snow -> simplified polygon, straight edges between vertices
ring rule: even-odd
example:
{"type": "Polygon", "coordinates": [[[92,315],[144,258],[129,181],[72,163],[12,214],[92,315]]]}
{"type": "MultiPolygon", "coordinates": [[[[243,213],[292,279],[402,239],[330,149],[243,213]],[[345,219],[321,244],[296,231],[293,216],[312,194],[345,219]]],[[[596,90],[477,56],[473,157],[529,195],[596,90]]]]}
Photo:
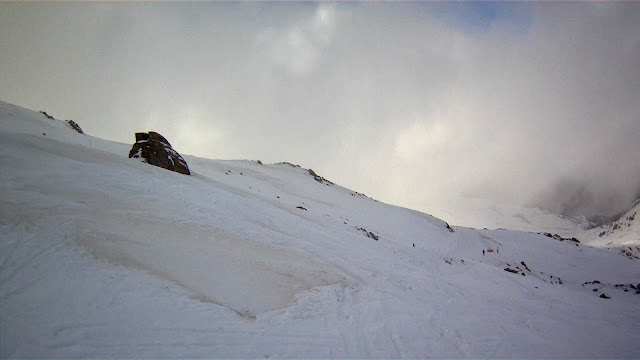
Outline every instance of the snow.
{"type": "Polygon", "coordinates": [[[581,238],[589,245],[604,248],[623,253],[623,254],[637,259],[640,258],[640,202],[620,217],[617,221],[588,230],[580,234],[581,238]]]}
{"type": "Polygon", "coordinates": [[[589,223],[583,218],[563,217],[535,207],[527,207],[501,203],[478,196],[462,195],[448,200],[446,206],[433,206],[427,207],[430,213],[447,221],[453,225],[480,228],[520,230],[530,232],[551,232],[566,236],[572,236],[583,231],[589,223]]]}
{"type": "Polygon", "coordinates": [[[481,230],[457,227],[450,233],[444,221],[419,212],[381,203],[334,184],[316,181],[307,169],[290,165],[204,159],[182,154],[194,176],[182,175],[127,158],[131,145],[109,142],[70,130],[62,121],[49,119],[40,113],[0,102],[0,357],[5,358],[200,358],[454,358],[468,357],[640,358],[640,296],[613,285],[640,283],[640,262],[613,251],[514,230],[481,230]],[[488,248],[499,248],[499,253],[481,253],[488,248]],[[359,228],[378,235],[377,242],[359,228]],[[519,266],[517,275],[503,270],[519,266]],[[599,298],[605,292],[611,299],[599,298]]]}

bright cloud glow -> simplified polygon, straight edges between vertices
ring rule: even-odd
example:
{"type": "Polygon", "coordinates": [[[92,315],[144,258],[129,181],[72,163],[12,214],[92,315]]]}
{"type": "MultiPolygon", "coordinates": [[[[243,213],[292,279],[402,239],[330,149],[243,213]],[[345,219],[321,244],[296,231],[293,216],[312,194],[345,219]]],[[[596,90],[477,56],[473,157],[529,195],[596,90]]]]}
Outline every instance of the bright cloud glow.
{"type": "Polygon", "coordinates": [[[421,157],[428,153],[434,153],[441,150],[451,140],[448,136],[446,126],[440,122],[436,122],[426,125],[424,122],[416,121],[405,131],[399,133],[396,137],[395,153],[402,159],[406,161],[416,160],[416,157],[421,157]]]}
{"type": "Polygon", "coordinates": [[[335,13],[335,7],[331,5],[321,4],[316,10],[314,15],[289,29],[275,38],[272,45],[272,51],[273,61],[278,65],[288,70],[297,75],[304,75],[314,70],[317,66],[321,56],[323,48],[327,46],[331,41],[333,34],[333,24],[335,13]]]}

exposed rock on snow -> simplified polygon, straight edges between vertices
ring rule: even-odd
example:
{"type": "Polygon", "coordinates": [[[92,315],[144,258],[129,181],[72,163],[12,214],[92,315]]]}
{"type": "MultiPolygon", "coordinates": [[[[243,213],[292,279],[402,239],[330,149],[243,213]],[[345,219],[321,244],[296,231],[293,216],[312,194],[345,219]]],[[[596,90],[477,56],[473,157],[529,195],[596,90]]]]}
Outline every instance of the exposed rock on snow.
{"type": "Polygon", "coordinates": [[[129,158],[142,158],[147,163],[169,170],[183,174],[190,175],[190,171],[186,162],[179,153],[174,150],[166,139],[161,135],[155,132],[147,133],[135,133],[136,141],[129,153],[129,158]]]}
{"type": "Polygon", "coordinates": [[[49,119],[54,120],[54,117],[50,115],[45,111],[40,111],[40,113],[41,113],[46,117],[49,119]]]}
{"type": "Polygon", "coordinates": [[[81,134],[84,134],[83,130],[81,128],[75,121],[71,120],[66,120],[67,125],[76,131],[81,134]]]}
{"type": "MultiPolygon", "coordinates": [[[[618,290],[622,291],[626,293],[631,293],[640,294],[640,290],[632,284],[615,284],[613,285],[609,283],[603,283],[597,280],[592,281],[587,281],[582,284],[583,287],[592,288],[592,292],[598,293],[602,292],[603,295],[605,289],[612,290],[618,290]]],[[[604,297],[601,294],[600,297],[604,297]]]]}
{"type": "Polygon", "coordinates": [[[334,183],[317,174],[314,170],[310,169],[308,169],[309,174],[315,178],[313,179],[322,184],[331,185],[334,183]]]}
{"type": "Polygon", "coordinates": [[[632,259],[640,260],[640,251],[640,247],[636,246],[633,248],[631,247],[620,249],[620,253],[625,256],[626,256],[632,259]]]}
{"type": "Polygon", "coordinates": [[[575,237],[567,238],[563,237],[557,234],[545,233],[543,234],[548,237],[562,242],[563,241],[571,241],[577,243],[575,244],[579,244],[581,242],[576,238],[575,237]]]}
{"type": "Polygon", "coordinates": [[[288,166],[299,168],[300,166],[300,165],[289,163],[291,162],[278,162],[280,163],[276,163],[276,165],[290,165],[288,166]]]}
{"type": "Polygon", "coordinates": [[[450,231],[448,232],[452,232],[453,233],[454,231],[450,226],[449,224],[445,222],[445,227],[450,231]]]}
{"type": "Polygon", "coordinates": [[[370,231],[366,230],[368,229],[357,227],[356,225],[356,229],[362,231],[368,237],[377,241],[379,240],[379,236],[370,231]]]}

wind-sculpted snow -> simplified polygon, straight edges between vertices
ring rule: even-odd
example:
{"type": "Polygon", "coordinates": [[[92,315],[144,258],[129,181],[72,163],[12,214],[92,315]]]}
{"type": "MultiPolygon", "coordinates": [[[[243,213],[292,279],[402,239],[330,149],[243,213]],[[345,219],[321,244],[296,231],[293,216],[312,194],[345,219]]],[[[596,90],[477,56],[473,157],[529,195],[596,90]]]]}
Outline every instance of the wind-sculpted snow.
{"type": "Polygon", "coordinates": [[[640,298],[633,290],[640,279],[640,262],[611,251],[533,233],[453,227],[452,233],[444,221],[415,211],[384,204],[334,184],[317,181],[308,169],[282,164],[212,160],[184,156],[194,176],[185,176],[128,158],[129,145],[108,142],[73,131],[61,121],[49,119],[38,113],[0,102],[0,358],[430,358],[534,358],[639,358],[640,298]]]}
{"type": "Polygon", "coordinates": [[[227,307],[243,316],[254,317],[262,312],[286,307],[293,302],[296,294],[314,287],[344,283],[343,277],[330,268],[321,266],[304,257],[256,244],[241,238],[236,238],[215,229],[203,229],[187,223],[178,224],[167,223],[167,219],[149,219],[133,216],[129,220],[106,214],[101,219],[100,229],[128,222],[134,226],[125,226],[123,233],[101,232],[87,229],[73,235],[72,239],[97,258],[117,264],[140,269],[181,286],[193,293],[198,299],[227,307]]]}

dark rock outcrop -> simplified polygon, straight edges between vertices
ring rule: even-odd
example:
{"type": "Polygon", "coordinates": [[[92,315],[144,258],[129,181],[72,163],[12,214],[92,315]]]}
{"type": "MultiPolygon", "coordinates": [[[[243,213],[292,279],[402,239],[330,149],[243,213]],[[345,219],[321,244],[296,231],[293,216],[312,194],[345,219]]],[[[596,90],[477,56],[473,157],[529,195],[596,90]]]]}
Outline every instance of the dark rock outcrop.
{"type": "Polygon", "coordinates": [[[49,119],[54,120],[55,120],[53,116],[49,115],[46,111],[40,111],[40,113],[41,113],[46,117],[49,119]]]}
{"type": "Polygon", "coordinates": [[[453,233],[454,231],[450,226],[449,224],[445,222],[445,227],[450,231],[448,232],[452,232],[453,233]]]}
{"type": "Polygon", "coordinates": [[[276,163],[276,165],[288,165],[292,167],[300,168],[300,165],[289,163],[291,162],[278,162],[280,163],[276,163]]]}
{"type": "Polygon", "coordinates": [[[190,175],[190,171],[185,160],[181,156],[180,154],[173,149],[168,141],[161,135],[155,132],[147,133],[136,133],[136,142],[133,146],[129,154],[129,158],[142,158],[146,163],[160,167],[172,171],[187,175],[190,175]]]}
{"type": "Polygon", "coordinates": [[[329,186],[334,184],[332,182],[317,174],[314,170],[310,169],[308,169],[309,174],[314,177],[314,180],[322,184],[325,184],[329,186]]]}
{"type": "Polygon", "coordinates": [[[565,238],[557,234],[553,234],[545,232],[544,235],[547,237],[552,238],[559,241],[571,241],[577,244],[581,243],[580,242],[577,238],[573,237],[569,238],[565,238]]]}
{"type": "Polygon", "coordinates": [[[356,229],[362,231],[368,237],[377,241],[379,240],[379,235],[377,235],[372,232],[367,230],[368,229],[357,227],[356,225],[356,229]]]}
{"type": "Polygon", "coordinates": [[[67,125],[69,126],[76,131],[81,134],[84,134],[83,130],[80,127],[75,121],[71,120],[66,120],[67,125]]]}
{"type": "Polygon", "coordinates": [[[635,289],[635,294],[640,294],[640,289],[637,288],[640,287],[640,283],[637,287],[632,284],[625,284],[621,283],[613,285],[609,283],[603,283],[597,280],[592,281],[583,282],[582,286],[590,285],[590,284],[595,286],[588,286],[593,288],[592,291],[597,292],[603,291],[602,292],[606,289],[616,289],[628,293],[630,292],[633,293],[635,289]]]}

